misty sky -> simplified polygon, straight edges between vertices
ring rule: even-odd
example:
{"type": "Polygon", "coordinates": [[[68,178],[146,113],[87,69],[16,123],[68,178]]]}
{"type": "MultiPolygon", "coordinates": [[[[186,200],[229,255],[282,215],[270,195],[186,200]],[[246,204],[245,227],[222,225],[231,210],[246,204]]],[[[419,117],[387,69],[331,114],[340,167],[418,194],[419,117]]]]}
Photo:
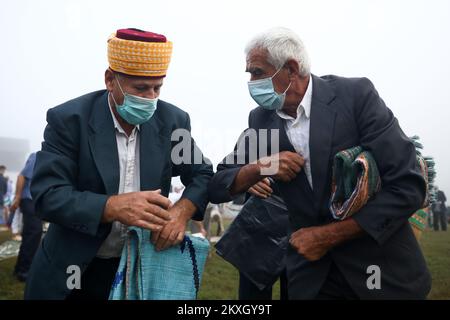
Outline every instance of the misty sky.
{"type": "Polygon", "coordinates": [[[215,164],[231,150],[239,134],[247,125],[248,113],[255,105],[248,93],[244,49],[246,42],[255,34],[270,27],[283,26],[293,29],[303,40],[309,52],[312,63],[312,72],[317,75],[333,74],[352,77],[365,76],[372,80],[380,95],[395,114],[407,135],[419,135],[425,147],[424,154],[434,156],[437,164],[437,183],[450,197],[450,155],[448,139],[450,132],[450,1],[361,1],[299,1],[262,1],[143,1],[15,0],[2,3],[0,14],[1,45],[0,56],[0,109],[2,118],[0,137],[28,138],[32,151],[40,148],[47,109],[86,93],[104,88],[104,72],[107,67],[106,40],[111,33],[120,28],[135,27],[164,34],[174,43],[173,57],[160,98],[172,103],[189,112],[194,136],[203,151],[215,164]]]}

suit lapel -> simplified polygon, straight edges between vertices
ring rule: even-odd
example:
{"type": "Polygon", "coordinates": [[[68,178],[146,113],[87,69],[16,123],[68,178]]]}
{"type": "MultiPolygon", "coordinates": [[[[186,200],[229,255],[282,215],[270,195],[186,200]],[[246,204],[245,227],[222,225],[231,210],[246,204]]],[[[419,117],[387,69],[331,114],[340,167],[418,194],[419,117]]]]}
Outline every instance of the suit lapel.
{"type": "Polygon", "coordinates": [[[92,130],[89,136],[89,145],[95,163],[103,181],[107,194],[117,194],[118,192],[120,178],[119,176],[120,172],[117,145],[115,134],[115,130],[112,117],[109,108],[107,91],[97,100],[89,122],[90,127],[92,130]]]}
{"type": "Polygon", "coordinates": [[[310,142],[309,140],[311,168],[313,184],[315,207],[317,211],[322,200],[329,171],[329,165],[336,112],[330,105],[335,97],[334,90],[323,80],[313,75],[312,77],[313,83],[313,90],[310,121],[310,142]]]}

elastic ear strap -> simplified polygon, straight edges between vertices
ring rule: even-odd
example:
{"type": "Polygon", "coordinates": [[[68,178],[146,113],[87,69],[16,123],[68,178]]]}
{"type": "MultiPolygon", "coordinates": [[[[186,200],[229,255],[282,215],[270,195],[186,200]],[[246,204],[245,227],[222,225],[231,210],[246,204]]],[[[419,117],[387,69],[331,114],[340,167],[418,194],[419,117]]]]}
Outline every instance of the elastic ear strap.
{"type": "Polygon", "coordinates": [[[119,81],[119,75],[116,73],[114,73],[116,81],[118,84],[119,88],[125,98],[125,94],[123,90],[119,81]]]}
{"type": "Polygon", "coordinates": [[[283,67],[283,66],[275,72],[271,77],[271,79],[277,75],[281,70],[283,67]]]}

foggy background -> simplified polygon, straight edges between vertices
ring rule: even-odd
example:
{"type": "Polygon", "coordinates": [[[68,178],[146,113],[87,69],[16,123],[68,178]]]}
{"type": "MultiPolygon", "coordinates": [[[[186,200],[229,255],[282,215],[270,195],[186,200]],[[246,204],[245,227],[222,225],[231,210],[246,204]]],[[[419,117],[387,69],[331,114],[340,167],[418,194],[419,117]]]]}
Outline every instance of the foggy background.
{"type": "Polygon", "coordinates": [[[9,165],[10,176],[19,170],[29,152],[40,149],[47,109],[86,93],[104,88],[104,72],[107,67],[107,39],[116,29],[134,27],[163,34],[174,43],[173,56],[160,98],[176,105],[190,113],[193,135],[203,152],[216,165],[232,148],[241,131],[246,128],[249,112],[255,105],[248,93],[244,49],[246,43],[253,35],[270,27],[281,26],[290,28],[299,34],[306,46],[312,62],[312,72],[317,75],[333,74],[351,77],[368,77],[374,84],[380,95],[398,118],[401,126],[407,135],[419,135],[425,147],[423,154],[433,156],[436,162],[437,184],[449,197],[450,193],[450,153],[449,149],[450,121],[450,0],[411,1],[302,1],[298,0],[286,1],[132,1],[18,0],[3,1],[0,10],[1,49],[0,54],[0,159],[9,163],[15,158],[19,165],[9,165]]]}

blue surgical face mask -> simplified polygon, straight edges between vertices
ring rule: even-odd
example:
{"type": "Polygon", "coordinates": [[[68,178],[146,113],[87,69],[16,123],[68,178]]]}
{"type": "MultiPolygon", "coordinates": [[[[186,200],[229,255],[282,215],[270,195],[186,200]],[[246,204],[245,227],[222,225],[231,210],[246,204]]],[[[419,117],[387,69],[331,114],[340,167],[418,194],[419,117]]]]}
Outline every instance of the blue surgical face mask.
{"type": "Polygon", "coordinates": [[[277,110],[282,108],[285,100],[286,93],[292,83],[290,81],[288,88],[281,94],[277,93],[274,88],[272,78],[283,68],[280,68],[273,76],[259,80],[249,81],[248,86],[250,94],[256,103],[260,106],[266,109],[271,110],[277,110]]]}
{"type": "Polygon", "coordinates": [[[153,115],[157,108],[157,104],[158,98],[152,99],[143,98],[138,96],[132,95],[124,92],[121,86],[117,75],[116,80],[121,91],[124,97],[123,103],[119,106],[111,93],[111,96],[116,106],[116,108],[120,116],[128,123],[134,125],[138,125],[143,123],[149,120],[153,115]]]}

